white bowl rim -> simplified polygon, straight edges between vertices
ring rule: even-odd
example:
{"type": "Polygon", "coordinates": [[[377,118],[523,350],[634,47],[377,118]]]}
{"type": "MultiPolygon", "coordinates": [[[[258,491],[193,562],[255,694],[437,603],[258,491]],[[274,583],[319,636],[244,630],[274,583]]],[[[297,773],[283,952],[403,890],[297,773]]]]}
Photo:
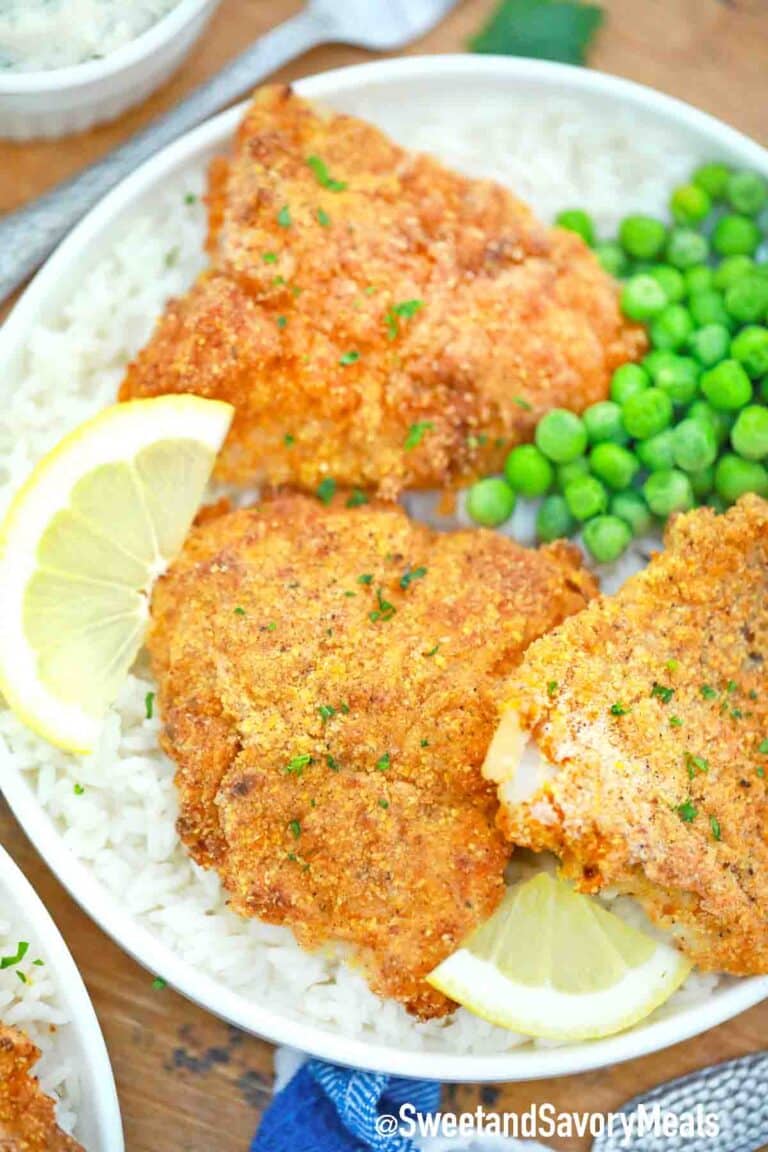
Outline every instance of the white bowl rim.
{"type": "MultiPolygon", "coordinates": [[[[401,1050],[393,1045],[352,1038],[277,1013],[221,987],[214,978],[197,971],[118,906],[109,892],[99,884],[86,864],[72,855],[50,817],[38,803],[20,771],[10,771],[2,782],[4,793],[17,819],[50,868],[82,908],[121,948],[192,1001],[229,1022],[277,1044],[284,1044],[335,1063],[398,1075],[452,1082],[520,1081],[568,1075],[612,1065],[671,1046],[718,1025],[768,997],[768,977],[746,978],[717,992],[709,1002],[689,1005],[668,1017],[608,1039],[558,1048],[531,1048],[484,1055],[401,1050]]],[[[532,80],[555,89],[576,88],[609,98],[613,95],[642,110],[664,114],[697,131],[706,131],[768,175],[768,152],[735,129],[678,100],[635,83],[578,67],[518,58],[477,55],[443,55],[380,60],[330,71],[303,79],[294,86],[310,99],[332,99],[369,81],[401,81],[403,77],[466,76],[481,74],[485,78],[532,80]]],[[[225,144],[244,112],[245,102],[200,125],[144,164],[103,199],[67,237],[26,290],[0,332],[0,377],[3,359],[12,357],[23,342],[25,327],[44,311],[47,298],[92,243],[151,188],[207,150],[225,144]]]]}
{"type": "Polygon", "coordinates": [[[214,0],[178,0],[174,7],[133,39],[101,58],[59,68],[19,72],[0,72],[0,96],[58,93],[87,84],[109,79],[149,57],[178,35],[184,27],[211,5],[214,0]]]}
{"type": "Polygon", "coordinates": [[[22,907],[30,931],[43,953],[57,988],[57,995],[70,1018],[68,1025],[77,1039],[77,1044],[87,1059],[88,1067],[80,1070],[81,1089],[88,1091],[86,1081],[89,1077],[98,1086],[91,1102],[95,1121],[105,1152],[122,1152],[124,1145],[120,1109],[109,1056],[95,1011],[79,970],[59,930],[42,901],[24,874],[6,850],[0,845],[0,893],[6,889],[22,907]]]}

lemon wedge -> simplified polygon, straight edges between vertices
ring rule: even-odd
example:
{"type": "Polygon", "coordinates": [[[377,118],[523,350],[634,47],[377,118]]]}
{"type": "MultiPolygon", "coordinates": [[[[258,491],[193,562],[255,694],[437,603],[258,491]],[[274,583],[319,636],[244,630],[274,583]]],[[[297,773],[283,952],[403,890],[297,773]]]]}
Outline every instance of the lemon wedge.
{"type": "Polygon", "coordinates": [[[511,888],[492,917],[475,931],[462,946],[427,977],[430,984],[478,1016],[500,1026],[531,1036],[572,1042],[605,1037],[635,1025],[662,1004],[683,983],[692,965],[670,945],[658,942],[624,921],[592,898],[575,892],[567,883],[544,872],[511,888]]]}
{"type": "Polygon", "coordinates": [[[91,751],[96,743],[105,709],[115,698],[144,638],[151,586],[179,550],[197,510],[234,411],[230,405],[189,395],[170,395],[111,406],[67,435],[36,467],[15,498],[0,529],[0,690],[10,705],[30,728],[57,746],[72,752],[91,751]]]}

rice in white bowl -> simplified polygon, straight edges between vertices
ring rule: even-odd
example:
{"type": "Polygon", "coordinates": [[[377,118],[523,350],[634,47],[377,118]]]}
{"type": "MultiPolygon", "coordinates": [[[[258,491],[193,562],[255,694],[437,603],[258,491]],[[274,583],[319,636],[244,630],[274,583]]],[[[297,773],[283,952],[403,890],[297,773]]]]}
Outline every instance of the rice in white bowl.
{"type": "MultiPolygon", "coordinates": [[[[99,749],[91,758],[73,758],[49,748],[6,710],[0,714],[0,756],[23,771],[71,850],[134,918],[188,963],[219,980],[227,988],[278,1013],[343,1034],[414,1049],[468,1053],[501,1053],[529,1042],[527,1038],[498,1029],[460,1010],[446,1021],[416,1023],[399,1004],[374,997],[362,977],[336,957],[301,951],[289,930],[239,918],[229,911],[217,875],[203,871],[188,858],[174,830],[177,808],[172,763],[158,750],[158,717],[146,718],[146,695],[155,689],[140,661],[107,721],[99,749]]],[[[111,250],[93,264],[61,311],[35,330],[16,378],[6,382],[5,422],[0,434],[0,512],[37,458],[83,418],[114,399],[125,362],[145,340],[167,296],[183,290],[203,263],[204,212],[199,199],[204,174],[195,172],[167,185],[145,214],[122,222],[111,250]]],[[[665,130],[646,127],[638,140],[634,120],[607,111],[591,116],[588,128],[579,112],[564,101],[524,99],[468,111],[459,94],[441,104],[441,113],[383,123],[408,145],[429,149],[466,171],[503,180],[547,217],[563,206],[583,205],[606,230],[628,210],[662,210],[669,190],[698,160],[671,146],[665,130]]],[[[687,1002],[707,999],[718,978],[694,973],[661,1013],[687,1002]]],[[[629,901],[619,901],[616,909],[626,916],[643,915],[629,901]]],[[[416,511],[430,507],[430,497],[409,498],[409,506],[416,511]]]]}
{"type": "Polygon", "coordinates": [[[56,1105],[56,1121],[65,1131],[76,1135],[77,1114],[80,1101],[80,1080],[70,1056],[69,1032],[72,1026],[63,1008],[55,974],[44,951],[36,943],[35,934],[4,898],[2,880],[0,876],[0,955],[5,961],[6,967],[0,967],[0,1023],[19,1029],[41,1050],[41,1057],[31,1070],[45,1093],[52,1097],[56,1105]],[[21,943],[24,955],[15,963],[21,943]]]}
{"type": "Polygon", "coordinates": [[[103,58],[142,34],[175,6],[180,0],[0,0],[0,71],[26,72],[57,69],[103,58]]]}

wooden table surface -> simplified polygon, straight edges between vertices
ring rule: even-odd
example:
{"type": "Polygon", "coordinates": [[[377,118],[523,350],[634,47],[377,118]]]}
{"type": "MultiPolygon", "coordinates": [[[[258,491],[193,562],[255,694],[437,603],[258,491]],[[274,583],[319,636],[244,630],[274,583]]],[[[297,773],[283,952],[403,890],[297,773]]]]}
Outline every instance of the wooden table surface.
{"type": "MultiPolygon", "coordinates": [[[[150,976],[106,938],[75,905],[28,844],[5,807],[0,812],[1,840],[31,879],[60,927],[88,984],[110,1050],[122,1105],[128,1152],[244,1152],[271,1094],[272,1046],[221,1023],[169,990],[153,991],[150,976]]],[[[641,81],[691,102],[768,143],[765,67],[768,38],[768,2],[755,0],[601,0],[608,17],[590,61],[595,67],[641,81]]],[[[206,36],[174,79],[155,97],[114,124],[65,141],[18,145],[0,144],[0,212],[17,206],[112,146],[218,68],[240,48],[300,6],[288,0],[224,0],[206,36]]],[[[506,1112],[525,1110],[533,1101],[554,1103],[559,1109],[607,1110],[617,1107],[630,1096],[661,1081],[713,1062],[761,1048],[768,1037],[767,1003],[688,1043],[625,1065],[555,1081],[510,1085],[451,1087],[444,1094],[444,1109],[473,1109],[479,1102],[506,1112]]],[[[493,0],[465,0],[440,27],[411,49],[415,52],[459,51],[493,7],[493,0]]],[[[315,50],[278,75],[286,80],[369,58],[361,51],[337,46],[315,50]]],[[[556,1146],[569,1152],[588,1148],[589,1140],[561,1140],[556,1146]]]]}

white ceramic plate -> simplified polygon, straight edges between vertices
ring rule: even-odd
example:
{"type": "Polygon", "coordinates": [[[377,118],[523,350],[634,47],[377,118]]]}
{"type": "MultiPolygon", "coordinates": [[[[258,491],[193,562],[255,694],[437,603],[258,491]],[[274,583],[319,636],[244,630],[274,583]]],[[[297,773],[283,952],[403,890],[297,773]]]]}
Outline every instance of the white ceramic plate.
{"type": "MultiPolygon", "coordinates": [[[[384,61],[309,78],[298,85],[302,94],[369,118],[407,143],[427,147],[451,159],[451,132],[430,141],[429,123],[438,110],[444,124],[446,108],[478,121],[477,150],[481,170],[483,139],[499,130],[500,117],[511,110],[544,109],[549,101],[566,101],[586,124],[600,117],[609,141],[614,117],[630,123],[637,148],[634,164],[662,164],[672,186],[694,162],[717,158],[768,173],[768,154],[756,144],[702,113],[647,89],[590,71],[524,60],[461,56],[384,61]]],[[[93,919],[151,972],[160,972],[182,993],[214,1013],[247,1030],[330,1060],[399,1074],[458,1081],[515,1080],[556,1076],[608,1065],[669,1046],[728,1019],[768,996],[768,978],[723,983],[704,1003],[676,1007],[669,1015],[609,1040],[554,1049],[527,1048],[498,1055],[403,1052],[395,1046],[349,1038],[282,1015],[233,992],[184,961],[123,910],[70,850],[21,774],[12,770],[3,781],[4,792],[25,830],[53,870],[93,919]]],[[[151,202],[158,190],[227,146],[242,111],[236,108],[195,130],[136,172],[97,207],[59,249],[26,292],[0,334],[0,381],[22,351],[28,333],[40,319],[52,317],[70,296],[82,271],[113,244],[125,218],[151,202]]],[[[561,203],[574,198],[572,187],[558,193],[556,170],[540,192],[561,203]]],[[[638,176],[638,202],[615,204],[615,216],[654,205],[644,204],[638,176]]],[[[521,169],[521,192],[530,194],[521,169]]]]}
{"type": "Polygon", "coordinates": [[[40,969],[56,986],[57,1005],[69,1020],[59,1028],[56,1040],[56,1059],[60,1056],[78,1072],[80,1093],[77,1124],[74,1134],[89,1152],[122,1152],[124,1145],[118,1101],[109,1058],[97,1019],[87,991],[72,957],[54,922],[34,890],[6,851],[0,847],[0,919],[8,919],[24,931],[31,946],[28,956],[35,954],[44,959],[45,969],[40,969]]]}

